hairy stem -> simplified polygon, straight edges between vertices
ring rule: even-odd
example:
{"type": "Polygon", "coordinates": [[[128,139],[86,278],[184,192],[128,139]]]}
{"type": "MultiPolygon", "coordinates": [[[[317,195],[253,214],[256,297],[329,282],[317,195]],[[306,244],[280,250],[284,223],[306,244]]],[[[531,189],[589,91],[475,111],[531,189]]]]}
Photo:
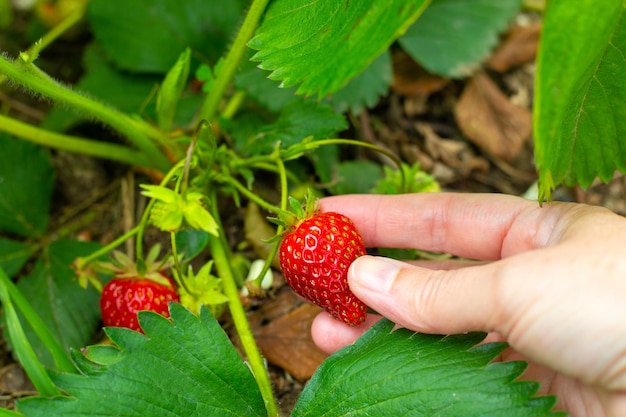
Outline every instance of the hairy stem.
{"type": "Polygon", "coordinates": [[[277,207],[266,201],[251,191],[238,181],[234,178],[230,176],[217,177],[218,181],[229,184],[233,186],[241,193],[253,202],[267,210],[276,213],[277,211],[277,207]]]}
{"type": "Polygon", "coordinates": [[[156,129],[142,122],[116,110],[102,103],[93,100],[79,93],[57,83],[48,77],[31,63],[27,63],[25,68],[15,64],[0,55],[0,72],[19,84],[28,89],[63,104],[81,111],[89,116],[109,125],[122,134],[146,155],[162,171],[167,171],[172,164],[152,141],[155,140],[164,144],[168,139],[156,129]]]}
{"type": "Polygon", "coordinates": [[[226,57],[224,64],[219,72],[210,92],[207,96],[199,113],[199,119],[205,119],[211,122],[215,117],[220,103],[226,90],[233,78],[246,49],[246,44],[252,37],[258,25],[269,0],[254,0],[252,3],[234,42],[226,57]]]}
{"type": "MultiPolygon", "coordinates": [[[[263,360],[253,335],[243,306],[240,299],[238,290],[233,272],[229,261],[228,250],[224,245],[224,240],[209,234],[209,246],[219,275],[222,279],[224,294],[229,298],[229,309],[252,371],[264,400],[268,416],[275,417],[279,415],[272,389],[270,379],[263,360]]],[[[213,216],[222,230],[219,214],[213,206],[213,216]]],[[[215,192],[211,201],[216,202],[215,192]]]]}
{"type": "Polygon", "coordinates": [[[83,257],[77,259],[76,264],[76,268],[80,270],[99,258],[107,254],[121,245],[129,239],[135,235],[139,233],[140,229],[138,225],[123,235],[119,237],[107,245],[93,252],[87,256],[83,257]]]}
{"type": "MultiPolygon", "coordinates": [[[[82,19],[84,15],[84,8],[79,7],[73,11],[58,24],[48,32],[38,41],[33,45],[27,49],[26,54],[30,55],[34,53],[37,54],[43,49],[53,42],[82,19]]],[[[6,78],[4,75],[0,74],[0,85],[4,82],[6,78]]]]}
{"type": "MultiPolygon", "coordinates": [[[[400,188],[405,191],[408,186],[404,171],[402,168],[402,162],[398,156],[387,150],[378,146],[365,142],[349,139],[333,138],[331,139],[326,139],[308,142],[304,146],[306,150],[314,150],[321,146],[332,144],[358,146],[374,150],[384,155],[393,161],[397,168],[400,174],[402,183],[400,188]]],[[[284,160],[288,160],[292,158],[289,154],[290,150],[288,149],[283,152],[284,156],[284,160]]]]}
{"type": "Polygon", "coordinates": [[[158,167],[153,160],[149,158],[143,153],[127,146],[97,141],[56,133],[33,126],[0,114],[0,129],[19,138],[48,147],[56,149],[89,156],[111,160],[147,168],[157,169],[158,167]]]}

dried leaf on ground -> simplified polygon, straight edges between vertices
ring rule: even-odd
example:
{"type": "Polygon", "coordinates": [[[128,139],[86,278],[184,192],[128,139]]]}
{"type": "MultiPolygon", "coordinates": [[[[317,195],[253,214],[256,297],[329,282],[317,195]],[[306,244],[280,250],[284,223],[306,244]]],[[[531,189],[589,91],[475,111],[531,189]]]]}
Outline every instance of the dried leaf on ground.
{"type": "Polygon", "coordinates": [[[312,320],[321,310],[311,305],[305,304],[277,320],[262,328],[258,336],[258,342],[261,350],[266,358],[272,363],[282,368],[299,381],[303,381],[309,379],[327,356],[313,342],[310,335],[310,328],[312,320]]]}
{"type": "Polygon", "coordinates": [[[268,303],[278,303],[279,306],[268,313],[272,314],[282,310],[283,314],[270,321],[267,325],[258,328],[255,332],[257,342],[264,356],[269,362],[282,368],[299,381],[303,381],[311,377],[315,371],[328,355],[320,350],[314,343],[310,334],[311,323],[316,315],[322,311],[319,307],[305,303],[293,308],[297,303],[302,302],[298,297],[289,290],[268,303]]]}
{"type": "Polygon", "coordinates": [[[516,26],[511,29],[503,43],[493,54],[486,63],[487,67],[499,72],[505,72],[511,69],[534,60],[536,55],[540,36],[541,26],[540,21],[526,26],[516,26]]]}
{"type": "Polygon", "coordinates": [[[450,139],[442,138],[429,124],[417,122],[415,126],[418,131],[423,135],[425,142],[424,146],[425,150],[432,159],[436,161],[432,173],[439,180],[445,183],[461,178],[468,177],[472,172],[479,171],[484,172],[489,169],[489,162],[484,158],[476,155],[470,148],[466,142],[450,139]]]}
{"type": "Polygon", "coordinates": [[[392,89],[399,94],[407,96],[427,96],[443,89],[450,81],[448,78],[432,74],[428,72],[417,63],[407,54],[403,51],[399,51],[393,54],[393,66],[394,70],[393,77],[392,89]]]}
{"type": "Polygon", "coordinates": [[[532,118],[529,110],[513,105],[508,98],[486,74],[481,72],[476,74],[467,84],[454,110],[455,118],[460,129],[465,137],[490,155],[507,161],[511,161],[516,158],[531,135],[532,131],[532,118]]]}

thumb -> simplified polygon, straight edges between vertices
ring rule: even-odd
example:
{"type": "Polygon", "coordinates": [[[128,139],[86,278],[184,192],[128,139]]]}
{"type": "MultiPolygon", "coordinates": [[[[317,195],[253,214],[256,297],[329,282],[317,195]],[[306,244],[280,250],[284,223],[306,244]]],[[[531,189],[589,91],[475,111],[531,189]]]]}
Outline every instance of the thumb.
{"type": "Polygon", "coordinates": [[[495,317],[493,313],[496,308],[493,286],[487,281],[493,279],[494,272],[489,272],[492,264],[468,267],[449,271],[428,269],[387,258],[366,255],[355,260],[349,269],[348,278],[350,287],[357,297],[374,310],[399,325],[417,331],[434,334],[451,334],[472,331],[492,331],[495,323],[489,322],[495,317]]]}

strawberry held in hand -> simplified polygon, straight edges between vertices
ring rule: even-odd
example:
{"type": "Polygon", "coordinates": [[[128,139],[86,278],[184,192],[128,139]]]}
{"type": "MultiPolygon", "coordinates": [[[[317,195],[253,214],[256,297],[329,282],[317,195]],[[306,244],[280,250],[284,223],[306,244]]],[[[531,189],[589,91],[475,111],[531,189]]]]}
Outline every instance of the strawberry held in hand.
{"type": "Polygon", "coordinates": [[[173,280],[162,272],[163,265],[154,265],[150,260],[152,252],[146,261],[146,271],[142,273],[138,272],[135,264],[126,255],[119,253],[114,254],[116,263],[107,265],[116,273],[115,277],[104,286],[100,299],[100,308],[104,325],[110,327],[123,327],[138,331],[141,331],[138,321],[137,312],[142,311],[151,311],[169,318],[168,304],[172,301],[179,302],[179,296],[176,290],[173,280]]]}
{"type": "MultiPolygon", "coordinates": [[[[280,266],[287,282],[297,294],[323,308],[334,317],[352,326],[360,325],[366,318],[366,306],[350,291],[347,280],[348,268],[356,258],[366,253],[361,236],[351,220],[345,216],[336,212],[320,213],[315,212],[311,215],[302,214],[302,207],[297,214],[283,236],[279,252],[280,266]]],[[[314,211],[310,206],[306,211],[314,211]]]]}

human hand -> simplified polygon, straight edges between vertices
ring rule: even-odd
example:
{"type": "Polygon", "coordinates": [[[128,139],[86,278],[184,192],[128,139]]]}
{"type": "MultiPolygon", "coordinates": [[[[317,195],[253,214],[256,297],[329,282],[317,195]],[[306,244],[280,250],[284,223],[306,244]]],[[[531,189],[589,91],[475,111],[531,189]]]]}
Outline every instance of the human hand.
{"type": "MultiPolygon", "coordinates": [[[[569,411],[572,416],[626,416],[626,219],[603,208],[569,203],[551,203],[540,206],[535,202],[503,195],[424,193],[393,196],[371,195],[351,195],[326,198],[321,201],[321,211],[336,211],[351,217],[362,234],[366,247],[412,248],[444,252],[475,261],[418,262],[410,264],[379,257],[365,256],[357,259],[350,268],[348,278],[351,290],[371,308],[399,325],[416,331],[435,334],[454,334],[472,331],[490,332],[489,340],[506,340],[511,347],[502,355],[501,360],[529,360],[529,367],[523,378],[541,381],[541,394],[553,394],[559,397],[557,408],[569,411]]],[[[314,321],[311,335],[321,349],[330,352],[353,342],[379,318],[372,316],[360,327],[351,328],[322,312],[314,321]]]]}

